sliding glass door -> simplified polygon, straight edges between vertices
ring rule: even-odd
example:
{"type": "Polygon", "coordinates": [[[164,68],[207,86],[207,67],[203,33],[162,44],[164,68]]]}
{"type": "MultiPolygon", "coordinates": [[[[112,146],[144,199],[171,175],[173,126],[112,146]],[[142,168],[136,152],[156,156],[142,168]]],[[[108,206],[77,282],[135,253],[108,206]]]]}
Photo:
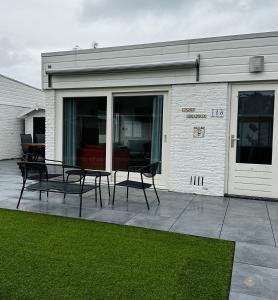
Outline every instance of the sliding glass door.
{"type": "Polygon", "coordinates": [[[63,158],[64,162],[70,165],[75,165],[86,168],[101,170],[105,170],[106,166],[106,117],[107,101],[106,97],[90,97],[86,98],[64,98],[63,121],[63,158]]]}
{"type": "MultiPolygon", "coordinates": [[[[106,93],[106,96],[84,96],[68,97],[62,96],[62,109],[61,120],[56,121],[63,126],[61,133],[63,134],[62,143],[62,153],[58,157],[63,159],[66,164],[79,166],[86,169],[105,170],[109,171],[118,170],[126,170],[131,166],[142,167],[154,162],[161,162],[161,166],[159,169],[158,184],[164,185],[166,181],[167,162],[166,119],[167,94],[120,94],[106,93]]],[[[118,176],[126,176],[125,172],[118,176]]]]}
{"type": "Polygon", "coordinates": [[[161,161],[162,157],[162,143],[163,121],[163,95],[156,95],[154,96],[114,96],[113,103],[113,170],[121,169],[122,170],[127,169],[128,166],[144,166],[154,162],[161,161]]]}

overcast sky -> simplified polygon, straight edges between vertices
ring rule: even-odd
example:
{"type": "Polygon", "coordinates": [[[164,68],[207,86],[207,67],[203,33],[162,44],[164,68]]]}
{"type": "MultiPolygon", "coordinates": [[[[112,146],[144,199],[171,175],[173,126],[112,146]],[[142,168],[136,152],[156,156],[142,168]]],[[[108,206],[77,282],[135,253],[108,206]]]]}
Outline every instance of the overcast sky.
{"type": "Polygon", "coordinates": [[[278,0],[0,0],[0,73],[37,87],[41,86],[40,70],[41,66],[41,52],[65,50],[71,50],[76,44],[83,49],[91,47],[93,41],[97,41],[100,47],[193,38],[245,33],[269,31],[278,30],[278,0]]]}

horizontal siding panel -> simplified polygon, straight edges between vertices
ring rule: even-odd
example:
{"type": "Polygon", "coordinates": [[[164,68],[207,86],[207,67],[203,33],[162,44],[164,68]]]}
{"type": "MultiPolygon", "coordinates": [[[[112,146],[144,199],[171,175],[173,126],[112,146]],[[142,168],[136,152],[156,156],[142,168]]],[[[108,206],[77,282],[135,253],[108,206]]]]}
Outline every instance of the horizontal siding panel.
{"type": "MultiPolygon", "coordinates": [[[[236,57],[230,57],[216,58],[210,59],[205,57],[201,57],[201,70],[207,67],[211,67],[215,68],[218,66],[223,66],[230,67],[234,65],[244,65],[248,67],[249,63],[250,55],[246,56],[236,57]]],[[[82,61],[77,63],[69,62],[66,63],[64,62],[52,64],[52,69],[62,69],[73,68],[82,67],[80,68],[87,67],[91,67],[124,65],[128,62],[131,63],[128,58],[126,59],[122,59],[118,61],[113,61],[112,64],[106,64],[106,62],[102,62],[98,61],[96,64],[94,61],[88,61],[84,62],[82,61]]],[[[140,59],[135,60],[132,62],[133,64],[142,63],[154,63],[170,61],[178,60],[179,61],[190,59],[194,57],[186,57],[182,56],[176,54],[176,55],[162,57],[162,59],[153,58],[149,57],[149,61],[143,61],[140,59]]],[[[269,55],[265,57],[265,64],[274,63],[278,63],[278,53],[273,55],[269,55]]]]}
{"type": "Polygon", "coordinates": [[[204,75],[200,75],[200,82],[230,82],[249,81],[260,81],[273,80],[277,80],[278,78],[278,72],[271,72],[259,74],[251,73],[247,72],[249,73],[229,74],[224,74],[204,75]]]}
{"type": "MultiPolygon", "coordinates": [[[[246,64],[242,65],[234,65],[226,66],[206,67],[202,67],[200,70],[200,75],[215,74],[222,74],[245,73],[249,73],[249,64],[246,64]]],[[[264,69],[264,73],[261,73],[260,75],[264,74],[267,72],[278,72],[278,63],[273,63],[269,64],[265,64],[264,69]]],[[[258,74],[255,75],[259,75],[259,73],[258,74]]]]}
{"type": "MultiPolygon", "coordinates": [[[[115,59],[113,58],[101,60],[83,60],[79,61],[59,62],[51,63],[52,69],[63,69],[79,67],[81,68],[86,67],[106,67],[111,66],[128,65],[152,63],[168,62],[177,61],[184,61],[198,58],[197,55],[193,57],[183,53],[172,53],[174,54],[169,54],[157,56],[128,57],[120,58],[115,59]]],[[[48,64],[43,67],[46,71],[48,64]]]]}
{"type": "MultiPolygon", "coordinates": [[[[113,87],[138,86],[166,85],[171,84],[181,84],[185,81],[183,77],[157,77],[149,79],[147,78],[126,79],[116,78],[109,80],[95,80],[93,79],[88,81],[82,80],[84,81],[64,82],[57,82],[53,83],[53,89],[78,88],[95,88],[108,87],[106,86],[113,87]]],[[[194,82],[196,77],[188,78],[188,82],[194,82]]]]}
{"type": "Polygon", "coordinates": [[[5,103],[12,104],[16,106],[26,107],[30,107],[34,105],[44,105],[44,94],[43,92],[39,90],[20,83],[11,79],[9,79],[5,77],[0,76],[0,103],[5,103]]]}
{"type": "Polygon", "coordinates": [[[221,50],[232,49],[257,47],[257,46],[262,44],[267,47],[270,46],[274,46],[278,45],[278,37],[267,37],[265,38],[250,39],[234,40],[226,41],[214,42],[191,44],[189,44],[189,50],[190,52],[203,51],[210,51],[221,50]]]}
{"type": "Polygon", "coordinates": [[[129,57],[137,57],[161,55],[182,53],[183,54],[193,52],[222,50],[244,48],[250,48],[255,47],[263,43],[264,46],[276,46],[278,43],[278,37],[268,37],[266,38],[251,39],[241,40],[236,40],[216,42],[206,43],[177,45],[169,46],[163,46],[150,48],[140,49],[111,51],[107,51],[103,50],[105,52],[96,52],[81,54],[77,53],[76,55],[71,54],[67,54],[62,56],[43,57],[43,61],[46,63],[65,62],[87,60],[115,59],[129,57]]]}
{"type": "MultiPolygon", "coordinates": [[[[205,50],[199,51],[193,51],[181,53],[176,53],[156,55],[140,56],[135,57],[131,56],[120,57],[116,58],[110,57],[106,59],[98,60],[93,59],[81,60],[77,59],[69,61],[65,61],[44,63],[43,69],[46,70],[50,63],[53,69],[58,69],[78,67],[93,67],[121,65],[127,65],[141,63],[150,63],[171,61],[180,60],[185,60],[189,59],[196,58],[199,53],[201,56],[201,64],[203,60],[211,59],[215,60],[223,58],[231,59],[245,56],[249,57],[255,55],[269,55],[278,54],[278,42],[277,45],[267,47],[263,46],[243,48],[239,48],[220,50],[209,51],[205,50]]],[[[227,65],[231,64],[231,62],[227,61],[227,65]]],[[[218,62],[216,60],[215,64],[218,62]]]]}
{"type": "MultiPolygon", "coordinates": [[[[59,79],[58,81],[53,80],[53,88],[61,89],[66,88],[75,88],[102,87],[129,86],[136,86],[143,85],[147,86],[152,85],[161,85],[192,83],[196,83],[196,79],[195,75],[191,76],[160,76],[153,77],[143,77],[139,76],[132,79],[129,75],[127,78],[123,78],[123,76],[119,76],[109,79],[98,78],[95,76],[90,76],[75,78],[75,80],[64,77],[59,79]]],[[[212,74],[200,74],[200,83],[209,82],[207,83],[220,82],[233,82],[244,81],[273,80],[277,80],[278,76],[278,71],[274,72],[270,72],[261,74],[243,73],[234,73],[212,74]]],[[[44,83],[45,88],[47,89],[47,80],[44,83]]]]}
{"type": "MultiPolygon", "coordinates": [[[[76,52],[76,54],[55,55],[46,57],[43,56],[43,69],[45,70],[48,64],[51,64],[53,69],[59,69],[93,67],[155,63],[170,61],[180,61],[195,58],[199,53],[201,56],[200,69],[200,82],[223,82],[261,80],[278,80],[278,36],[266,37],[226,40],[211,42],[206,42],[192,43],[183,41],[179,44],[154,46],[156,45],[146,45],[146,48],[122,49],[104,50],[99,49],[95,52],[88,53],[76,52]],[[250,57],[256,55],[265,55],[265,71],[261,73],[255,74],[249,73],[249,61],[250,57]]],[[[99,86],[113,86],[117,82],[124,81],[120,86],[127,85],[125,86],[144,84],[144,85],[157,84],[158,79],[167,84],[192,83],[196,82],[196,70],[185,69],[185,70],[152,71],[148,72],[142,70],[132,73],[124,71],[118,74],[104,74],[81,76],[72,75],[64,76],[53,76],[53,87],[65,88],[70,86],[71,81],[77,87],[99,86]]],[[[44,87],[47,88],[47,77],[44,71],[43,71],[43,79],[44,87]]]]}
{"type": "Polygon", "coordinates": [[[151,56],[169,54],[184,53],[188,53],[188,45],[186,44],[184,45],[178,45],[170,46],[158,47],[139,49],[128,50],[106,51],[101,52],[83,53],[69,54],[62,56],[58,55],[60,56],[42,57],[45,64],[57,62],[78,61],[85,60],[92,60],[115,59],[129,57],[134,57],[151,56]]]}
{"type": "Polygon", "coordinates": [[[166,71],[146,72],[148,71],[142,72],[131,72],[106,74],[88,75],[82,75],[60,76],[53,76],[53,81],[56,82],[61,82],[65,81],[70,82],[70,81],[91,80],[89,79],[101,81],[102,80],[111,80],[116,79],[121,80],[128,79],[147,78],[145,79],[157,78],[174,77],[172,78],[181,77],[192,77],[196,78],[195,70],[193,69],[191,70],[180,70],[166,71]]]}
{"type": "MultiPolygon", "coordinates": [[[[244,55],[246,56],[236,57],[229,57],[219,58],[209,59],[202,57],[200,62],[201,68],[210,67],[225,66],[242,65],[249,65],[249,63],[250,55],[244,55]]],[[[278,63],[278,53],[276,54],[266,55],[264,58],[266,64],[274,63],[278,63]]]]}

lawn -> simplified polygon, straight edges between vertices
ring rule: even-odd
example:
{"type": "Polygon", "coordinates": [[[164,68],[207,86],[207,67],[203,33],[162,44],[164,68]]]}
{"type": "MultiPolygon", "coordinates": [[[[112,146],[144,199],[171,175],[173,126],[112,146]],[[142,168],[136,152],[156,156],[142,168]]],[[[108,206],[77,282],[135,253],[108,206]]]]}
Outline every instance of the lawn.
{"type": "Polygon", "coordinates": [[[152,230],[67,218],[6,210],[0,209],[0,299],[123,299],[222,299],[227,299],[229,290],[234,248],[234,244],[231,242],[152,230]]]}

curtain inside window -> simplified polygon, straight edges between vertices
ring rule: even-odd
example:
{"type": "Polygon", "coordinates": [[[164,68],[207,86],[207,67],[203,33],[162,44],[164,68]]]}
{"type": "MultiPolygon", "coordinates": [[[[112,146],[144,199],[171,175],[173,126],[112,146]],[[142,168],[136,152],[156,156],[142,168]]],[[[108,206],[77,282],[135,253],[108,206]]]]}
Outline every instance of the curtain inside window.
{"type": "Polygon", "coordinates": [[[77,138],[77,120],[76,101],[73,99],[66,99],[64,102],[64,146],[63,144],[64,152],[64,163],[71,165],[76,165],[76,160],[77,138]]]}
{"type": "MultiPolygon", "coordinates": [[[[162,132],[163,112],[163,96],[159,95],[161,96],[155,96],[153,102],[152,133],[151,154],[151,163],[161,161],[162,147],[162,132]]],[[[160,168],[159,171],[160,173],[160,168]]]]}

